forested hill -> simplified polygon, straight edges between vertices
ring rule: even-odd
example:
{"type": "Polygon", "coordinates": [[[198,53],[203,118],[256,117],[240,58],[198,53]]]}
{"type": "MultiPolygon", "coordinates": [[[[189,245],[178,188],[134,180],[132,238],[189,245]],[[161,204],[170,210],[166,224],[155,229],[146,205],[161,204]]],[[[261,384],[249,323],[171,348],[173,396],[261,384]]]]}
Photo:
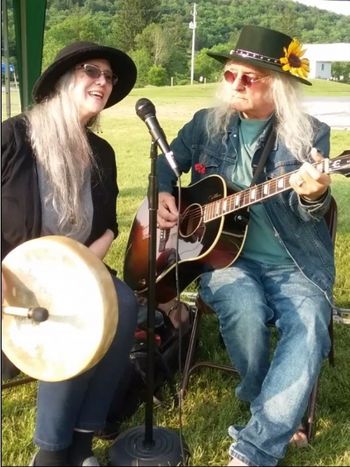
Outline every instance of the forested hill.
{"type": "MultiPolygon", "coordinates": [[[[197,7],[198,47],[211,47],[219,43],[224,43],[235,37],[243,25],[250,24],[259,25],[273,28],[301,38],[305,42],[321,43],[326,42],[342,42],[350,38],[350,18],[303,5],[289,0],[200,0],[196,3],[197,7]]],[[[168,0],[163,2],[169,8],[173,7],[173,12],[187,11],[192,12],[194,3],[185,0],[175,1],[168,0]]]]}
{"type": "MultiPolygon", "coordinates": [[[[199,0],[195,2],[188,0],[47,0],[47,7],[43,62],[44,67],[51,62],[59,49],[74,40],[90,40],[117,47],[130,53],[136,62],[139,72],[138,85],[151,84],[164,84],[169,82],[170,77],[174,77],[177,83],[188,79],[193,31],[189,26],[193,19],[194,3],[196,3],[196,18],[195,41],[196,60],[195,73],[196,77],[203,75],[209,79],[214,79],[219,65],[206,56],[206,51],[213,48],[218,51],[232,49],[243,25],[252,24],[270,27],[287,33],[305,43],[348,42],[350,37],[350,16],[339,15],[288,0],[199,0]]],[[[10,33],[10,51],[14,52],[14,33],[10,33]]]]}
{"type": "Polygon", "coordinates": [[[93,13],[98,13],[105,24],[117,18],[117,22],[127,20],[124,26],[132,29],[136,25],[136,30],[146,24],[153,23],[162,23],[172,21],[180,21],[187,26],[192,19],[193,4],[196,3],[197,11],[197,48],[211,47],[219,43],[225,43],[241,29],[242,25],[249,24],[255,24],[278,29],[295,36],[308,43],[339,42],[348,41],[350,36],[350,24],[349,17],[310,7],[288,0],[199,0],[195,2],[187,0],[48,0],[48,26],[64,16],[74,14],[76,7],[80,12],[93,13]]]}

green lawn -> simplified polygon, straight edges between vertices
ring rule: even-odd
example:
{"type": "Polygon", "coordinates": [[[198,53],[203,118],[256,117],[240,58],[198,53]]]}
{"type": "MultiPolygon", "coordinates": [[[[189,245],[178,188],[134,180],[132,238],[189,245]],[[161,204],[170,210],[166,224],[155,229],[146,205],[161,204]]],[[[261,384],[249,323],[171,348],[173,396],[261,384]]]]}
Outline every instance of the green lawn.
{"type": "MultiPolygon", "coordinates": [[[[144,124],[135,114],[135,102],[141,97],[147,97],[156,104],[158,118],[166,133],[169,141],[174,137],[181,126],[200,107],[210,104],[214,86],[209,85],[136,89],[123,101],[114,108],[105,110],[101,123],[102,134],[113,146],[117,153],[119,188],[118,215],[121,232],[107,258],[108,263],[122,273],[125,247],[133,217],[146,193],[150,168],[150,136],[144,124]]],[[[246,407],[235,399],[233,390],[237,381],[230,376],[211,370],[202,370],[192,377],[189,391],[182,405],[181,418],[183,435],[191,450],[191,465],[227,465],[227,449],[230,442],[227,432],[228,425],[246,421],[249,415],[246,407]]],[[[281,465],[312,465],[325,466],[332,465],[343,466],[350,465],[350,412],[349,408],[350,394],[349,344],[350,340],[350,326],[335,324],[335,348],[336,366],[332,369],[326,361],[322,372],[318,403],[316,436],[312,445],[304,450],[290,448],[281,465]]],[[[13,466],[27,465],[34,450],[32,443],[35,411],[36,383],[2,391],[2,465],[13,466]]],[[[350,181],[339,175],[333,175],[333,193],[338,203],[339,219],[336,247],[337,276],[335,290],[335,304],[343,308],[350,308],[350,181]]],[[[214,358],[227,361],[226,353],[219,347],[217,325],[213,316],[209,316],[204,319],[198,351],[200,358],[214,358]]],[[[170,403],[154,410],[154,421],[156,425],[178,429],[180,417],[179,409],[170,403]]],[[[317,82],[314,87],[315,95],[350,95],[350,86],[337,83],[317,82]]],[[[350,148],[350,131],[333,131],[331,153],[333,157],[344,150],[350,148]]],[[[97,455],[105,460],[110,442],[96,440],[97,455]]],[[[143,423],[144,418],[143,407],[123,428],[135,426],[143,423]]]]}

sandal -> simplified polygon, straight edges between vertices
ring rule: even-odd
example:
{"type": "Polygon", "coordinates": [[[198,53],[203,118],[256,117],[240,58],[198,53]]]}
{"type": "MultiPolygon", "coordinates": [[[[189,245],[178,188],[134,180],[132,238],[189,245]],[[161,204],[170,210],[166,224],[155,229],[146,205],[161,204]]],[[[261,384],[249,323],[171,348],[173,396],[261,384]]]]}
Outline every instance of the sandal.
{"type": "Polygon", "coordinates": [[[246,466],[249,465],[245,463],[239,459],[235,457],[231,457],[229,461],[228,466],[246,466]]]}
{"type": "Polygon", "coordinates": [[[303,448],[307,447],[309,443],[308,440],[307,433],[305,428],[303,425],[299,425],[299,426],[294,434],[291,438],[289,442],[289,444],[297,448],[303,448]]]}

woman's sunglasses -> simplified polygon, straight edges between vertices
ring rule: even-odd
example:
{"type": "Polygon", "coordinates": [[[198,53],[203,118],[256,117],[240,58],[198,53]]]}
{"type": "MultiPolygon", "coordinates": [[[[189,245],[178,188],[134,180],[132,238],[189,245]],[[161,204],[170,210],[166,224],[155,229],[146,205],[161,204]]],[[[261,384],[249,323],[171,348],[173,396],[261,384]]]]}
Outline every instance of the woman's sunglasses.
{"type": "Polygon", "coordinates": [[[112,84],[114,87],[118,81],[118,77],[111,71],[107,70],[106,71],[102,71],[98,66],[91,64],[82,64],[77,67],[83,69],[87,76],[91,77],[89,78],[97,79],[102,75],[104,76],[107,82],[107,83],[112,84]]]}
{"type": "MultiPolygon", "coordinates": [[[[239,80],[242,85],[246,87],[250,87],[251,86],[256,82],[266,77],[268,75],[264,75],[259,77],[252,76],[248,74],[244,73],[242,75],[241,73],[239,80]]],[[[225,81],[231,84],[233,84],[236,80],[239,75],[239,73],[228,70],[227,69],[224,73],[224,77],[225,81]]]]}

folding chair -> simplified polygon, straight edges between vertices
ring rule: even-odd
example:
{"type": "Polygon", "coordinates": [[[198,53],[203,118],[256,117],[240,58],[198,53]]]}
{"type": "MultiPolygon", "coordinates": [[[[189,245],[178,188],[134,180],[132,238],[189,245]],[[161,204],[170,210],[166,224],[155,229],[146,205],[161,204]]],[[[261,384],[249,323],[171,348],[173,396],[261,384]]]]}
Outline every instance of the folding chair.
{"type": "MultiPolygon", "coordinates": [[[[226,372],[238,374],[238,372],[232,365],[223,365],[216,362],[204,361],[194,362],[195,358],[195,352],[199,335],[200,325],[202,317],[206,314],[211,314],[215,312],[197,295],[195,302],[194,320],[190,337],[189,345],[182,376],[182,382],[181,386],[182,394],[185,395],[188,389],[190,375],[195,371],[203,367],[212,368],[226,372]]],[[[316,404],[319,382],[319,376],[316,381],[310,396],[304,422],[308,443],[312,440],[314,435],[314,431],[316,404]]],[[[329,229],[334,248],[335,244],[337,223],[337,205],[335,199],[332,197],[330,208],[326,214],[325,219],[329,229]]],[[[333,309],[332,311],[329,327],[329,331],[331,342],[331,348],[328,356],[329,364],[334,367],[333,320],[333,309]]]]}

